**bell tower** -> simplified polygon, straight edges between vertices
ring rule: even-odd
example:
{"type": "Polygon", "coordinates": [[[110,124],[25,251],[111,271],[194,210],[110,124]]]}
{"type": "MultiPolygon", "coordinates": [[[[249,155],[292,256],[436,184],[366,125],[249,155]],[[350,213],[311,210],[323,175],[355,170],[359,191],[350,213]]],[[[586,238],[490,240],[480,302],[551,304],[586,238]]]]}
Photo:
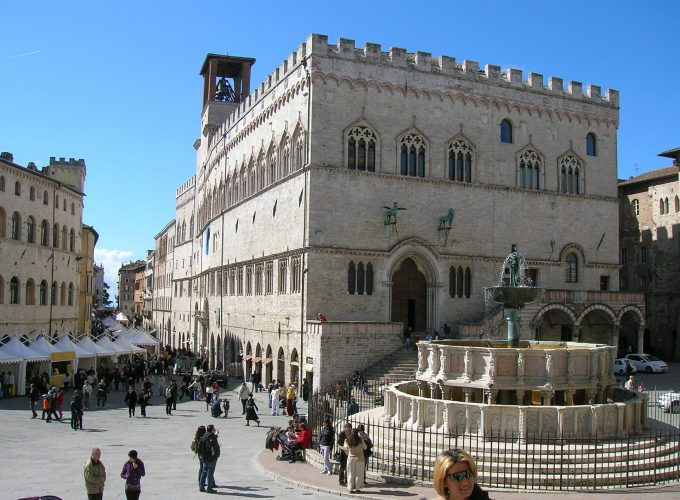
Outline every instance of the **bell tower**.
{"type": "Polygon", "coordinates": [[[255,62],[255,58],[249,58],[212,54],[208,54],[202,66],[200,73],[204,77],[203,110],[211,102],[225,102],[237,104],[241,103],[250,93],[250,83],[251,67],[255,62]]]}

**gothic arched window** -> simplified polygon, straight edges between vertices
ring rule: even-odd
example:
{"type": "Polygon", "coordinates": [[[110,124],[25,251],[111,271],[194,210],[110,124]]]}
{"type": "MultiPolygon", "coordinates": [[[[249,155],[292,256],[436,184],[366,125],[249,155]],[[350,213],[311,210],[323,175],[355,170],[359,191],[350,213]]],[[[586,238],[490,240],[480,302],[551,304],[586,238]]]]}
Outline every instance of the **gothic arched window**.
{"type": "Polygon", "coordinates": [[[541,181],[542,165],[541,158],[535,150],[531,149],[526,149],[520,154],[519,161],[519,188],[539,190],[541,189],[541,181]]]}
{"type": "Polygon", "coordinates": [[[579,278],[578,274],[578,257],[573,253],[568,253],[565,259],[565,281],[568,283],[577,283],[579,278]]]}
{"type": "Polygon", "coordinates": [[[471,182],[472,170],[472,149],[467,141],[461,140],[453,140],[448,147],[448,179],[463,182],[471,182]]]}
{"type": "Polygon", "coordinates": [[[19,281],[17,277],[12,277],[10,283],[10,297],[9,304],[20,304],[20,298],[19,281]]]}
{"type": "Polygon", "coordinates": [[[411,133],[404,136],[400,142],[400,169],[401,175],[425,178],[426,148],[424,140],[417,134],[411,133]]]}
{"type": "Polygon", "coordinates": [[[560,191],[565,194],[579,194],[582,192],[581,183],[583,168],[582,162],[579,159],[572,155],[565,155],[560,161],[560,181],[561,187],[560,191]]]}
{"type": "Polygon", "coordinates": [[[356,268],[354,262],[350,262],[348,266],[347,276],[348,288],[348,294],[352,294],[356,293],[356,268]]]}
{"type": "Polygon", "coordinates": [[[31,216],[30,215],[27,219],[27,242],[30,243],[35,243],[35,219],[31,216]]]}
{"type": "Polygon", "coordinates": [[[373,130],[365,126],[355,126],[349,131],[347,139],[347,163],[349,169],[355,170],[375,172],[376,160],[376,135],[373,130]]]}
{"type": "Polygon", "coordinates": [[[12,216],[11,237],[13,240],[20,241],[21,239],[21,217],[18,212],[14,212],[12,216]]]}

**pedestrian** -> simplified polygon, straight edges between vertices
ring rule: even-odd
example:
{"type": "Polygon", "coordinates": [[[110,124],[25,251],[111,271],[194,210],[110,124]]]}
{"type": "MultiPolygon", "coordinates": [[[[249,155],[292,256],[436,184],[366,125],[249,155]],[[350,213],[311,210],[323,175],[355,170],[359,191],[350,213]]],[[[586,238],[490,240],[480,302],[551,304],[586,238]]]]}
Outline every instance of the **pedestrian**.
{"type": "Polygon", "coordinates": [[[302,393],[303,401],[306,402],[308,401],[309,393],[309,384],[306,378],[304,379],[303,380],[302,389],[302,393]]]}
{"type": "Polygon", "coordinates": [[[319,444],[323,460],[323,468],[321,473],[331,475],[330,454],[335,442],[335,432],[332,426],[329,418],[324,419],[322,427],[319,434],[319,444]]]}
{"type": "Polygon", "coordinates": [[[444,325],[444,337],[448,339],[449,338],[451,338],[451,330],[450,326],[446,323],[444,325]]]}
{"type": "Polygon", "coordinates": [[[173,397],[172,389],[172,385],[171,385],[166,388],[166,390],[164,396],[165,396],[166,408],[166,414],[168,415],[172,415],[173,397]]]}
{"type": "Polygon", "coordinates": [[[438,456],[434,464],[433,479],[433,487],[439,495],[436,500],[456,500],[460,499],[479,500],[489,500],[489,495],[476,484],[478,472],[474,459],[466,452],[460,449],[450,449],[438,456]]]}
{"type": "Polygon", "coordinates": [[[208,411],[211,407],[214,390],[212,384],[206,384],[205,397],[206,407],[206,411],[208,411]]]}
{"type": "Polygon", "coordinates": [[[347,454],[347,486],[350,493],[360,493],[365,481],[365,461],[364,452],[366,445],[356,429],[352,429],[346,439],[343,448],[347,454]]]}
{"type": "Polygon", "coordinates": [[[89,410],[90,399],[92,392],[92,386],[88,380],[86,379],[83,385],[82,392],[82,396],[84,408],[88,409],[89,410]]]}
{"type": "Polygon", "coordinates": [[[201,456],[198,452],[201,440],[205,435],[207,431],[205,426],[199,425],[197,429],[193,440],[191,444],[191,449],[199,460],[198,476],[197,476],[199,488],[200,489],[201,476],[204,464],[203,460],[201,456]]]}
{"type": "Polygon", "coordinates": [[[33,419],[37,418],[36,406],[36,402],[40,399],[40,392],[37,388],[36,383],[31,383],[29,387],[30,408],[32,413],[32,417],[33,419]]]}
{"type": "Polygon", "coordinates": [[[47,423],[51,422],[51,416],[54,416],[55,420],[60,420],[60,417],[58,416],[56,411],[57,407],[57,387],[52,387],[44,397],[48,400],[48,406],[47,423]]]}
{"type": "Polygon", "coordinates": [[[249,394],[248,388],[245,382],[243,382],[241,387],[239,388],[238,395],[241,402],[243,411],[242,415],[245,415],[246,411],[246,402],[248,398],[248,394],[249,394]]]}
{"type": "Polygon", "coordinates": [[[135,500],[139,499],[141,492],[141,477],[145,476],[145,469],[144,464],[138,457],[138,453],[135,449],[128,452],[128,461],[125,462],[120,477],[126,480],[125,487],[126,500],[135,500]]]}
{"type": "Polygon", "coordinates": [[[626,381],[625,385],[625,389],[629,390],[630,391],[635,391],[635,379],[634,375],[630,375],[628,380],[626,381]]]}
{"type": "Polygon", "coordinates": [[[337,439],[337,443],[340,449],[339,464],[340,464],[339,479],[339,483],[342,487],[347,485],[347,461],[348,457],[347,453],[344,448],[345,441],[351,432],[352,428],[351,424],[347,423],[344,426],[342,431],[338,433],[337,439]]]}
{"type": "Polygon", "coordinates": [[[106,477],[106,473],[104,465],[101,461],[101,451],[98,447],[91,450],[91,455],[84,465],[84,478],[88,500],[102,500],[106,477]]]}
{"type": "Polygon", "coordinates": [[[151,389],[142,389],[138,398],[138,402],[140,406],[140,412],[142,417],[146,418],[146,408],[150,403],[151,393],[151,389]]]}
{"type": "Polygon", "coordinates": [[[105,380],[102,378],[97,385],[97,394],[96,392],[97,405],[104,408],[107,400],[108,389],[105,380]]]}
{"type": "Polygon", "coordinates": [[[373,449],[373,444],[367,433],[365,432],[365,428],[364,424],[359,424],[357,427],[357,431],[359,435],[367,446],[364,450],[365,468],[366,470],[368,467],[368,460],[373,454],[372,447],[373,449]]]}
{"type": "Polygon", "coordinates": [[[249,393],[245,404],[246,410],[246,426],[249,426],[249,421],[252,420],[256,421],[258,426],[260,425],[260,421],[257,415],[256,410],[260,411],[253,398],[253,394],[249,393]]]}
{"type": "Polygon", "coordinates": [[[203,492],[216,493],[215,486],[214,474],[217,461],[220,455],[220,447],[218,441],[218,437],[219,431],[211,424],[207,426],[205,435],[201,440],[198,447],[198,452],[199,456],[203,462],[203,467],[199,482],[199,491],[203,492]]]}
{"type": "Polygon", "coordinates": [[[251,387],[251,391],[252,393],[257,392],[257,374],[255,370],[253,368],[253,371],[250,376],[251,387]]]}
{"type": "Polygon", "coordinates": [[[59,415],[59,420],[63,419],[63,404],[65,395],[63,390],[64,389],[60,388],[57,390],[56,397],[56,410],[59,415]]]}
{"type": "Polygon", "coordinates": [[[177,397],[178,393],[178,389],[177,382],[173,379],[172,379],[169,386],[171,391],[172,405],[172,411],[176,410],[177,397]]]}
{"type": "Polygon", "coordinates": [[[279,404],[280,394],[280,390],[278,386],[274,386],[270,392],[269,397],[272,417],[278,415],[278,411],[280,403],[279,404]]]}
{"type": "Polygon", "coordinates": [[[286,394],[286,411],[288,416],[293,416],[295,412],[294,411],[294,403],[297,398],[295,388],[295,384],[291,383],[288,388],[286,394]]]}
{"type": "Polygon", "coordinates": [[[70,404],[71,416],[71,426],[73,430],[77,430],[80,428],[82,431],[83,413],[82,402],[80,394],[78,390],[75,390],[70,404]]]}
{"type": "Polygon", "coordinates": [[[129,418],[135,417],[135,410],[137,402],[137,394],[135,391],[133,386],[129,386],[128,391],[125,396],[124,402],[128,407],[129,418]]]}
{"type": "Polygon", "coordinates": [[[350,397],[350,402],[347,406],[346,409],[346,413],[348,417],[355,414],[359,412],[359,406],[356,401],[354,397],[350,397]]]}

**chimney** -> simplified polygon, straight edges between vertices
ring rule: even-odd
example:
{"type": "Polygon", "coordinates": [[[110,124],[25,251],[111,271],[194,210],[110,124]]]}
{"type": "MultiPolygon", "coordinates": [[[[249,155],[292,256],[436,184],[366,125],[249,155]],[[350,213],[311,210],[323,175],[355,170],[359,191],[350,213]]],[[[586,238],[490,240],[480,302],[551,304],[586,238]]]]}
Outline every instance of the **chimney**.
{"type": "Polygon", "coordinates": [[[0,155],[0,159],[2,159],[8,161],[12,163],[14,162],[13,154],[9,152],[1,152],[0,155]]]}

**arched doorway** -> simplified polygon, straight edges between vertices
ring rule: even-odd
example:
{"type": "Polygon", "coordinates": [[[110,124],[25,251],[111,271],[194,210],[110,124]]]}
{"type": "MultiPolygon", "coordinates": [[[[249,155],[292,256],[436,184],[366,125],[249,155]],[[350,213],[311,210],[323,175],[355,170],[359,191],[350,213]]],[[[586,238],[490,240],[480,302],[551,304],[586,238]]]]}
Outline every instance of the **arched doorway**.
{"type": "Polygon", "coordinates": [[[410,258],[406,257],[392,277],[392,288],[391,321],[396,322],[402,322],[405,328],[409,328],[413,331],[424,331],[427,326],[427,284],[425,276],[419,271],[415,262],[410,258]]]}
{"type": "Polygon", "coordinates": [[[285,383],[285,356],[283,348],[279,348],[276,359],[276,378],[280,383],[285,383]]]}
{"type": "Polygon", "coordinates": [[[611,345],[613,337],[614,327],[614,318],[605,308],[591,308],[583,313],[580,321],[581,331],[579,338],[579,342],[592,343],[607,344],[611,345]]]}
{"type": "Polygon", "coordinates": [[[536,330],[536,340],[543,341],[572,341],[574,329],[574,318],[563,309],[556,307],[544,312],[537,321],[536,330]]]}
{"type": "Polygon", "coordinates": [[[264,384],[269,384],[272,380],[273,371],[272,373],[273,366],[272,359],[273,358],[272,353],[272,349],[269,344],[266,349],[265,359],[262,361],[265,367],[265,371],[264,384]]]}

